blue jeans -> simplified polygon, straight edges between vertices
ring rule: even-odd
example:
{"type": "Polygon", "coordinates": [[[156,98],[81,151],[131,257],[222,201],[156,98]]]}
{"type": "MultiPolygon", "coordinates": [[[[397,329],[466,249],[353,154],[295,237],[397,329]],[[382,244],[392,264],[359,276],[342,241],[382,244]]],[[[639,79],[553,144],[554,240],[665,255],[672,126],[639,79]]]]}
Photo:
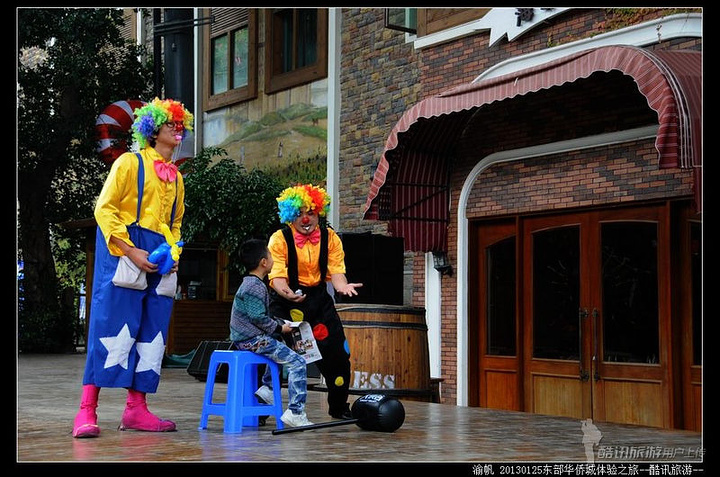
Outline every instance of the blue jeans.
{"type": "MultiPolygon", "coordinates": [[[[288,387],[289,401],[288,408],[295,414],[299,414],[304,411],[307,395],[307,368],[305,360],[283,342],[267,335],[259,335],[248,340],[234,343],[239,349],[248,350],[266,357],[279,364],[287,367],[288,373],[288,387]]],[[[272,384],[270,371],[267,367],[261,381],[272,390],[272,384]]]]}

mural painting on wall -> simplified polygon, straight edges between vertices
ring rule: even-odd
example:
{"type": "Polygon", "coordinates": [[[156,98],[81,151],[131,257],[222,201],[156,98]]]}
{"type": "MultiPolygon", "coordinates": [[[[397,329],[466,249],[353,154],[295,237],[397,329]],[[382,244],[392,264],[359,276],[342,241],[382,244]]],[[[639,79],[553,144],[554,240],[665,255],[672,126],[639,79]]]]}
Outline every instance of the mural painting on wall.
{"type": "Polygon", "coordinates": [[[260,117],[256,120],[248,119],[251,105],[235,109],[231,108],[218,112],[209,114],[205,123],[206,141],[224,149],[228,152],[228,156],[244,166],[248,170],[261,169],[278,177],[285,182],[324,184],[326,180],[327,134],[327,106],[319,106],[302,103],[296,103],[285,108],[254,115],[260,117]]]}

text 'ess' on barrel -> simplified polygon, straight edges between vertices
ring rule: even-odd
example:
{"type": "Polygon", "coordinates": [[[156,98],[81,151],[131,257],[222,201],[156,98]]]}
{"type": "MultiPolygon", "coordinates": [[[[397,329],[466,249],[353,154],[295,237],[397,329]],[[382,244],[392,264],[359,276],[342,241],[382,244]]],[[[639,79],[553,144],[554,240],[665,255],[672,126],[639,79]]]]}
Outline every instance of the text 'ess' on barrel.
{"type": "Polygon", "coordinates": [[[354,394],[364,394],[370,391],[400,398],[431,402],[429,354],[428,349],[427,328],[424,308],[389,305],[363,304],[338,304],[336,307],[343,324],[350,351],[351,373],[350,392],[354,394]]]}

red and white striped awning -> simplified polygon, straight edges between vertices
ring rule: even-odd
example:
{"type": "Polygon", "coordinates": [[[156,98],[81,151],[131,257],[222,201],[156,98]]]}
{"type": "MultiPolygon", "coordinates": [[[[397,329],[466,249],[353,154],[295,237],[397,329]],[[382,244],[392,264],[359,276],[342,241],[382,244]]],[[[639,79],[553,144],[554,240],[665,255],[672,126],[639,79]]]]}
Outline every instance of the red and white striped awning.
{"type": "Polygon", "coordinates": [[[447,227],[449,223],[449,164],[447,153],[456,142],[474,111],[484,105],[586,78],[595,72],[617,70],[633,78],[651,108],[658,113],[659,127],[655,143],[659,155],[660,167],[695,168],[695,188],[696,208],[701,211],[700,195],[702,158],[702,53],[693,51],[650,51],[630,46],[610,46],[586,50],[540,65],[498,77],[458,87],[419,102],[406,112],[391,131],[372,181],[364,210],[364,219],[388,220],[391,235],[404,237],[406,250],[421,251],[447,251],[447,227]],[[394,169],[392,184],[385,182],[392,165],[394,169]]]}

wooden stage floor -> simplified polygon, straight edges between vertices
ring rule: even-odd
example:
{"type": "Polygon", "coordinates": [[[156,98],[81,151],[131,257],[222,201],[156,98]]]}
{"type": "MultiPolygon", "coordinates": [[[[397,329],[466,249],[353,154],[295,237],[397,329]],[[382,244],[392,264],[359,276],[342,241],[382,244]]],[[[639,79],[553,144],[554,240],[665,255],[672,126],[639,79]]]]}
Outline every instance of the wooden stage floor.
{"type": "MultiPolygon", "coordinates": [[[[19,355],[17,362],[17,437],[16,466],[33,468],[34,464],[92,462],[97,463],[286,463],[361,464],[460,464],[464,475],[508,474],[512,468],[501,469],[501,463],[509,463],[519,471],[522,463],[550,464],[553,471],[562,471],[560,464],[567,463],[573,474],[591,464],[613,467],[617,473],[629,463],[658,464],[668,469],[690,469],[696,474],[704,470],[704,446],[702,433],[595,422],[599,434],[584,433],[581,420],[469,407],[401,400],[407,414],[403,425],[393,433],[366,431],[353,424],[277,435],[273,435],[274,418],[270,418],[266,426],[246,429],[240,434],[223,434],[221,416],[210,416],[207,430],[198,430],[205,383],[189,375],[184,368],[163,368],[159,392],[148,396],[149,409],[158,415],[176,421],[178,431],[169,433],[152,433],[117,430],[126,395],[125,390],[108,388],[101,390],[98,411],[101,434],[98,438],[74,439],[71,435],[72,424],[79,402],[85,354],[61,355],[19,355]]],[[[329,421],[325,392],[309,391],[307,410],[309,418],[316,423],[329,421]]],[[[219,390],[224,390],[226,384],[217,384],[219,390]]]]}

